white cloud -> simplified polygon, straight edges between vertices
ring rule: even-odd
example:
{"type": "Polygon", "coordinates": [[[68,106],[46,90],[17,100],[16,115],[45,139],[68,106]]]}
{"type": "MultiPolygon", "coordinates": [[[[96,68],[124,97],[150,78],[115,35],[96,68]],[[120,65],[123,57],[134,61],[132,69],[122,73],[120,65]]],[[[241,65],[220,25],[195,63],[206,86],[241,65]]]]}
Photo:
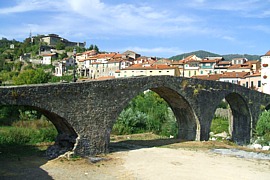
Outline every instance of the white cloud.
{"type": "MultiPolygon", "coordinates": [[[[3,8],[0,9],[0,14],[6,14],[21,13],[33,11],[53,11],[59,8],[57,6],[57,3],[54,2],[49,0],[41,0],[43,1],[37,0],[23,0],[19,1],[16,2],[18,2],[15,6],[3,8]]],[[[62,1],[58,1],[59,4],[62,1]]]]}
{"type": "Polygon", "coordinates": [[[264,32],[265,33],[270,34],[270,27],[265,25],[259,25],[255,26],[248,27],[246,28],[252,29],[258,31],[264,32]]]}
{"type": "Polygon", "coordinates": [[[23,25],[26,29],[32,26],[33,30],[35,29],[40,33],[65,32],[73,34],[79,31],[90,34],[97,35],[118,36],[116,35],[127,36],[165,36],[169,37],[176,36],[180,36],[183,34],[204,34],[209,31],[203,31],[198,22],[202,21],[199,16],[182,13],[178,11],[169,11],[160,7],[154,8],[149,4],[130,4],[126,3],[118,4],[106,4],[99,0],[63,0],[55,1],[45,0],[41,1],[37,0],[20,0],[18,4],[13,7],[5,8],[0,10],[1,13],[14,13],[35,11],[35,13],[43,12],[46,17],[40,20],[32,21],[33,23],[24,22],[16,25],[23,25]],[[22,24],[31,24],[29,27],[22,24]]]}

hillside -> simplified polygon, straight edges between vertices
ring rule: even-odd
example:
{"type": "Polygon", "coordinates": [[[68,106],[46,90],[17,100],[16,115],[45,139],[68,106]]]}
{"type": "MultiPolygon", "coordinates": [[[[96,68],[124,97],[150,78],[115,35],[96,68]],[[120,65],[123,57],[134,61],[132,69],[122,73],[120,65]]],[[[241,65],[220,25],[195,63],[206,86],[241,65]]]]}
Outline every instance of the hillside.
{"type": "Polygon", "coordinates": [[[189,52],[190,53],[185,53],[170,57],[169,59],[174,60],[180,60],[188,56],[192,55],[196,55],[196,56],[201,58],[208,57],[224,57],[225,60],[230,60],[234,58],[247,58],[249,60],[260,60],[260,56],[258,55],[241,54],[235,54],[221,55],[206,51],[200,50],[199,51],[189,52]]]}

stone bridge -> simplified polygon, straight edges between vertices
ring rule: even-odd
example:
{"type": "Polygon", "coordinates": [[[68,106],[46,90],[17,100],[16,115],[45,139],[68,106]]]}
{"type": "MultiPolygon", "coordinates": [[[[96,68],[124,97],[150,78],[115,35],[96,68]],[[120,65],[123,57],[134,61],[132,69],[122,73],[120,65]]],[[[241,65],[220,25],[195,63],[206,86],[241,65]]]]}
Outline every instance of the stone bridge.
{"type": "Polygon", "coordinates": [[[86,156],[94,155],[108,152],[111,131],[113,126],[122,110],[126,107],[131,100],[139,94],[149,89],[160,95],[169,105],[173,111],[178,123],[178,138],[185,140],[208,140],[211,123],[217,107],[224,98],[229,104],[233,115],[232,126],[232,140],[239,144],[245,144],[249,142],[259,116],[263,108],[269,109],[270,105],[270,95],[262,93],[237,85],[229,83],[188,78],[167,76],[151,76],[147,77],[140,77],[113,79],[109,80],[71,83],[51,84],[44,84],[24,86],[0,87],[0,105],[12,105],[25,106],[37,110],[47,117],[55,126],[58,132],[55,145],[50,148],[61,154],[63,149],[71,151],[77,155],[86,156]]]}

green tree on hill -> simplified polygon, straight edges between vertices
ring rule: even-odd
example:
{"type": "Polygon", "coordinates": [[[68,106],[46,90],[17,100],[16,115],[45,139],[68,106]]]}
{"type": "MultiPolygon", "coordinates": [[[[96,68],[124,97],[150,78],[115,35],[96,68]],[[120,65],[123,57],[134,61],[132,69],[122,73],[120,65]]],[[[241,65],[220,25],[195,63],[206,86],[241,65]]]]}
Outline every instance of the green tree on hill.
{"type": "Polygon", "coordinates": [[[51,77],[52,76],[48,73],[46,73],[41,69],[28,69],[19,74],[18,77],[13,77],[13,83],[17,85],[28,84],[34,84],[47,83],[51,77]]]}

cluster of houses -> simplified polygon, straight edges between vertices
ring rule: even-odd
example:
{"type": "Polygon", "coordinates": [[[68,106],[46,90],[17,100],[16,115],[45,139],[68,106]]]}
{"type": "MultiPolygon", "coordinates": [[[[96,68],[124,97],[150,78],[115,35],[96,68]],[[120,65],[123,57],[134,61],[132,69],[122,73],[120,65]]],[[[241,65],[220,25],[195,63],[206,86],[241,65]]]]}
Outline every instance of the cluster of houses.
{"type": "Polygon", "coordinates": [[[159,59],[151,57],[146,57],[131,51],[127,51],[123,53],[98,53],[94,50],[81,53],[73,54],[75,55],[57,62],[55,65],[55,76],[61,76],[68,71],[67,70],[75,67],[74,64],[75,62],[77,75],[81,80],[96,80],[112,78],[120,78],[136,76],[148,76],[165,75],[186,77],[227,82],[238,84],[262,92],[270,94],[270,63],[270,50],[265,55],[261,56],[261,60],[249,60],[245,58],[235,58],[230,61],[225,61],[223,57],[209,57],[201,58],[194,55],[189,56],[180,60],[159,59]]]}

